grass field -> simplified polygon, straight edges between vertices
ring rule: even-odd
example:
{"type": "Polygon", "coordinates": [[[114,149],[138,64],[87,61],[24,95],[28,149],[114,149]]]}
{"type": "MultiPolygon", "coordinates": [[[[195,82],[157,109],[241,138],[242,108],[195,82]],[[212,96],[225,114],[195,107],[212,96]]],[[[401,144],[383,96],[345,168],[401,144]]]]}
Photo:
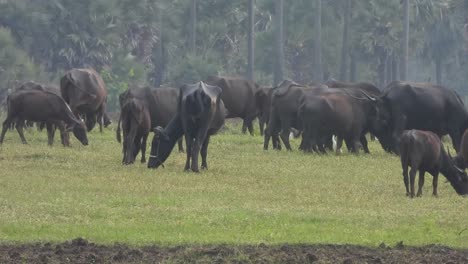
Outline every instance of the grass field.
{"type": "MultiPolygon", "coordinates": [[[[106,130],[103,135],[93,131],[89,136],[90,146],[83,147],[73,137],[72,148],[63,148],[56,139],[56,145],[48,148],[46,134],[32,131],[25,133],[30,145],[22,145],[16,132],[9,131],[0,150],[0,242],[50,241],[57,242],[82,237],[94,242],[108,244],[118,242],[140,245],[156,243],[162,245],[197,244],[235,244],[326,243],[376,246],[383,242],[391,245],[401,241],[408,245],[442,244],[459,248],[468,248],[468,199],[459,197],[442,176],[439,180],[439,198],[431,197],[432,177],[428,175],[422,198],[408,199],[405,194],[398,157],[384,153],[377,143],[371,143],[371,155],[320,155],[262,149],[263,138],[239,135],[237,127],[212,138],[208,156],[209,170],[199,174],[182,172],[186,154],[173,152],[163,168],[149,171],[144,164],[121,166],[121,146],[116,142],[113,130],[106,130]]],[[[292,140],[296,150],[300,140],[292,140]]]]}

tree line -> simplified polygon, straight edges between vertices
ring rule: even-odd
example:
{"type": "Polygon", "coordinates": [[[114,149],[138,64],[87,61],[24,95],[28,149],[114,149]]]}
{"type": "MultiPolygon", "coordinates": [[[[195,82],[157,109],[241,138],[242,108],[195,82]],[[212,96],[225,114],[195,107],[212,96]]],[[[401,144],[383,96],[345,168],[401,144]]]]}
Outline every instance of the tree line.
{"type": "Polygon", "coordinates": [[[468,0],[409,0],[393,1],[371,0],[297,0],[293,1],[275,0],[202,0],[0,0],[0,89],[12,88],[16,82],[25,80],[50,81],[56,82],[64,71],[77,67],[93,67],[100,72],[108,85],[110,108],[115,110],[118,94],[132,85],[175,85],[202,80],[212,74],[240,75],[266,85],[273,85],[287,78],[303,83],[319,82],[331,78],[347,81],[363,80],[373,82],[382,87],[392,80],[409,80],[428,81],[446,85],[466,94],[468,51],[468,0]]]}

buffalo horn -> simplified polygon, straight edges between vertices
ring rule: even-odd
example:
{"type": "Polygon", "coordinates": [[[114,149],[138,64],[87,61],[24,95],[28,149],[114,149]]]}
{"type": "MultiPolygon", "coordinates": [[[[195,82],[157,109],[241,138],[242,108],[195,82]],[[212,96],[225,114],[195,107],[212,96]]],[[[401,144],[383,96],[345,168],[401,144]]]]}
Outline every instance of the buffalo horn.
{"type": "Polygon", "coordinates": [[[455,169],[456,169],[461,173],[465,172],[460,168],[458,166],[454,165],[455,169]]]}
{"type": "Polygon", "coordinates": [[[372,101],[376,101],[376,98],[373,97],[369,95],[365,92],[363,90],[359,90],[361,93],[365,95],[368,99],[372,101]]]}

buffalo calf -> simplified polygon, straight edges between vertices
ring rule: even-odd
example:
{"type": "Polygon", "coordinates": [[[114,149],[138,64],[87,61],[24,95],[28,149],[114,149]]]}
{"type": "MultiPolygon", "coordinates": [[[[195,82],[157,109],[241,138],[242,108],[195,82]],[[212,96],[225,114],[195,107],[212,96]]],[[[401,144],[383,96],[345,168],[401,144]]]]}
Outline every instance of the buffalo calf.
{"type": "Polygon", "coordinates": [[[439,137],[434,133],[429,131],[415,130],[405,130],[402,134],[400,140],[400,151],[401,163],[403,171],[403,178],[407,196],[413,198],[415,193],[414,186],[416,173],[419,169],[419,180],[417,196],[421,196],[424,183],[424,178],[425,172],[429,172],[433,177],[433,195],[437,197],[437,188],[439,171],[444,175],[458,194],[463,195],[468,194],[468,176],[463,170],[457,167],[449,155],[444,149],[439,137]],[[408,176],[408,167],[411,167],[410,171],[408,176]]]}

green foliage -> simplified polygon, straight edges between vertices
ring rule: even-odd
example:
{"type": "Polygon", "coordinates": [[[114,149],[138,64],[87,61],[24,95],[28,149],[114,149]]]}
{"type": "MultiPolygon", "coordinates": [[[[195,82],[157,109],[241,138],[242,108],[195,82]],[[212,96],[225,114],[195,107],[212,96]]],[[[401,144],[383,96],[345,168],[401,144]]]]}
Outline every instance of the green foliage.
{"type": "Polygon", "coordinates": [[[239,135],[240,124],[236,127],[228,127],[227,132],[213,137],[209,147],[208,161],[209,169],[198,174],[183,172],[186,154],[174,151],[165,164],[165,168],[150,170],[143,164],[121,165],[121,145],[115,142],[114,131],[107,130],[102,134],[96,131],[89,134],[90,146],[83,147],[72,137],[72,148],[64,148],[56,141],[56,146],[48,147],[46,134],[32,130],[25,132],[30,145],[22,145],[15,130],[8,132],[0,152],[0,165],[2,172],[0,179],[0,235],[2,242],[19,241],[63,241],[81,237],[99,243],[111,244],[116,243],[173,245],[188,244],[242,244],[317,243],[356,244],[376,247],[383,242],[389,246],[403,240],[405,245],[439,244],[468,249],[468,232],[461,232],[467,228],[468,199],[458,196],[443,177],[439,177],[439,198],[431,197],[431,176],[427,175],[422,198],[410,199],[406,197],[398,157],[384,153],[376,142],[370,144],[371,154],[307,155],[297,151],[299,140],[292,140],[294,151],[262,151],[262,137],[239,135]]]}
{"type": "Polygon", "coordinates": [[[172,84],[176,86],[183,84],[189,83],[193,83],[198,81],[203,80],[210,75],[216,75],[222,67],[219,63],[212,58],[206,56],[189,54],[184,58],[179,58],[179,60],[174,62],[169,69],[169,74],[168,79],[172,80],[172,84]]]}
{"type": "MultiPolygon", "coordinates": [[[[47,71],[50,76],[56,76],[72,67],[94,67],[99,71],[104,70],[118,77],[112,78],[109,87],[148,83],[168,83],[177,84],[202,80],[206,75],[219,73],[242,76],[246,73],[247,61],[247,1],[226,1],[216,0],[198,1],[197,43],[195,53],[190,55],[188,46],[190,31],[189,11],[190,1],[182,0],[53,0],[47,1],[25,0],[0,0],[0,26],[10,29],[14,48],[25,51],[28,57],[47,71]],[[127,76],[130,69],[137,71],[132,79],[127,76]],[[131,64],[126,60],[128,56],[132,57],[131,64]]],[[[432,65],[428,61],[443,59],[445,81],[463,91],[464,76],[463,71],[466,53],[463,49],[461,34],[468,12],[465,0],[411,0],[410,47],[410,61],[412,65],[424,65],[415,69],[410,69],[410,78],[420,81],[421,72],[429,72],[432,65]]],[[[358,60],[358,80],[363,81],[377,82],[379,68],[386,57],[397,59],[401,53],[402,21],[401,1],[350,0],[352,4],[352,14],[350,24],[350,51],[358,60]]],[[[309,0],[285,1],[284,10],[285,48],[285,76],[305,84],[311,81],[314,71],[313,43],[315,39],[313,29],[316,12],[314,2],[309,0]]],[[[275,60],[273,19],[275,15],[273,0],[257,0],[255,11],[255,75],[261,83],[271,84],[275,60]]],[[[344,19],[343,14],[344,4],[342,0],[323,1],[322,14],[322,69],[331,77],[338,77],[344,19]]],[[[33,75],[34,67],[25,64],[25,69],[17,70],[15,74],[33,75]]],[[[15,52],[5,51],[5,60],[11,60],[15,52]]],[[[115,93],[110,100],[110,105],[116,106],[115,93]]]]}
{"type": "Polygon", "coordinates": [[[20,82],[28,80],[44,80],[46,77],[40,66],[36,65],[28,56],[26,52],[17,47],[9,29],[0,27],[0,90],[13,88],[20,82]]]}
{"type": "Polygon", "coordinates": [[[125,91],[130,87],[137,87],[144,86],[146,82],[146,71],[145,66],[135,61],[135,59],[132,55],[128,54],[120,53],[115,56],[114,63],[111,68],[104,68],[100,73],[104,80],[106,84],[108,91],[108,107],[109,111],[119,111],[119,102],[118,98],[119,94],[125,91]]]}

